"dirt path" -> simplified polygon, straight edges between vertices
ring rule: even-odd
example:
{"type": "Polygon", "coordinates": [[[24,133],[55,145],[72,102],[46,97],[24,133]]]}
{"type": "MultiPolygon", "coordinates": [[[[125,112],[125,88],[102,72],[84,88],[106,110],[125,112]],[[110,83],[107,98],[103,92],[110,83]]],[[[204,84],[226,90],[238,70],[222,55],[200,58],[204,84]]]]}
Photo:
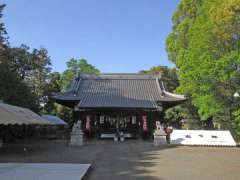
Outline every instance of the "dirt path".
{"type": "Polygon", "coordinates": [[[25,145],[20,144],[16,145],[8,145],[1,149],[0,150],[0,162],[26,162],[35,163],[43,162],[54,163],[58,162],[65,163],[92,163],[93,169],[89,177],[90,180],[121,180],[128,179],[167,180],[189,180],[207,179],[216,180],[220,179],[235,180],[240,179],[240,148],[227,148],[205,147],[181,147],[169,146],[160,148],[158,147],[154,147],[151,142],[143,141],[135,141],[135,140],[118,143],[111,141],[97,141],[88,142],[81,148],[68,147],[64,142],[44,142],[25,145]],[[25,146],[26,151],[22,151],[25,146]]]}

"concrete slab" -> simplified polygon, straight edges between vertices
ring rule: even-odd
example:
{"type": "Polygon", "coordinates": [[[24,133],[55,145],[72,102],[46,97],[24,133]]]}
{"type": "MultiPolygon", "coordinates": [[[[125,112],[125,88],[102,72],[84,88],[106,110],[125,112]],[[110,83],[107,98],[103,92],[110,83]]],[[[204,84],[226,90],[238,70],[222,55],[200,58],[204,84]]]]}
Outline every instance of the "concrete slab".
{"type": "Polygon", "coordinates": [[[81,180],[86,174],[90,167],[90,164],[74,164],[54,163],[0,163],[0,179],[3,180],[81,180]]]}

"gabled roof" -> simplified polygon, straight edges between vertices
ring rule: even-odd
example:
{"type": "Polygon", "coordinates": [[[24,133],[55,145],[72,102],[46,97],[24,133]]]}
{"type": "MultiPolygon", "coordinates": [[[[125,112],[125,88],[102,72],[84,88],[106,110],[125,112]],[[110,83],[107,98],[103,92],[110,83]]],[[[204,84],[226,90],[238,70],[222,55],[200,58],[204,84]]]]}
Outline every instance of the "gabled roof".
{"type": "Polygon", "coordinates": [[[157,76],[153,75],[129,74],[110,74],[90,75],[82,74],[72,82],[71,86],[68,92],[63,94],[59,94],[54,97],[58,102],[69,101],[78,101],[78,108],[142,108],[155,109],[161,107],[159,104],[166,102],[181,102],[185,100],[184,96],[172,94],[165,91],[162,83],[157,76]]]}
{"type": "Polygon", "coordinates": [[[0,103],[0,124],[7,125],[12,124],[12,125],[16,124],[21,125],[25,124],[26,125],[32,124],[47,125],[52,124],[37,114],[28,109],[20,107],[7,104],[3,103],[0,103]]]}

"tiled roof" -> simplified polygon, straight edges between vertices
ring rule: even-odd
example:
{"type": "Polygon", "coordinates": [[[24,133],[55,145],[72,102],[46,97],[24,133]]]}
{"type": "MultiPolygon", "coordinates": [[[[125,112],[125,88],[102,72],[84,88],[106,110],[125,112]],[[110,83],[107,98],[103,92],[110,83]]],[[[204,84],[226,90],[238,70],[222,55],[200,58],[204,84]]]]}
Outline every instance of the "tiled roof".
{"type": "Polygon", "coordinates": [[[150,108],[154,109],[159,108],[158,102],[164,101],[174,101],[185,100],[185,98],[181,96],[175,97],[171,94],[169,95],[165,94],[164,88],[159,81],[158,77],[153,75],[127,74],[112,74],[90,75],[86,75],[82,74],[82,75],[74,80],[70,89],[68,93],[72,94],[71,96],[62,94],[59,95],[59,97],[69,99],[68,97],[76,97],[79,101],[78,106],[81,108],[150,108]]]}
{"type": "Polygon", "coordinates": [[[16,124],[21,125],[25,124],[26,125],[34,124],[45,125],[50,125],[51,123],[47,121],[43,118],[37,114],[28,109],[20,107],[7,104],[3,103],[0,103],[0,124],[7,125],[12,124],[12,125],[16,124]]]}

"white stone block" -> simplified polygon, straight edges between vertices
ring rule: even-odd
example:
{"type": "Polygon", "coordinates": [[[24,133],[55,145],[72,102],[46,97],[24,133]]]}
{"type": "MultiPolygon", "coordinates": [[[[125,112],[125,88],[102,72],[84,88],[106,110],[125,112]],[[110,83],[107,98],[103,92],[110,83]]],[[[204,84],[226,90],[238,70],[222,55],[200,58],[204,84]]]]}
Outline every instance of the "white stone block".
{"type": "Polygon", "coordinates": [[[154,135],[154,144],[155,146],[166,145],[167,144],[166,137],[167,136],[164,136],[154,135]]]}

